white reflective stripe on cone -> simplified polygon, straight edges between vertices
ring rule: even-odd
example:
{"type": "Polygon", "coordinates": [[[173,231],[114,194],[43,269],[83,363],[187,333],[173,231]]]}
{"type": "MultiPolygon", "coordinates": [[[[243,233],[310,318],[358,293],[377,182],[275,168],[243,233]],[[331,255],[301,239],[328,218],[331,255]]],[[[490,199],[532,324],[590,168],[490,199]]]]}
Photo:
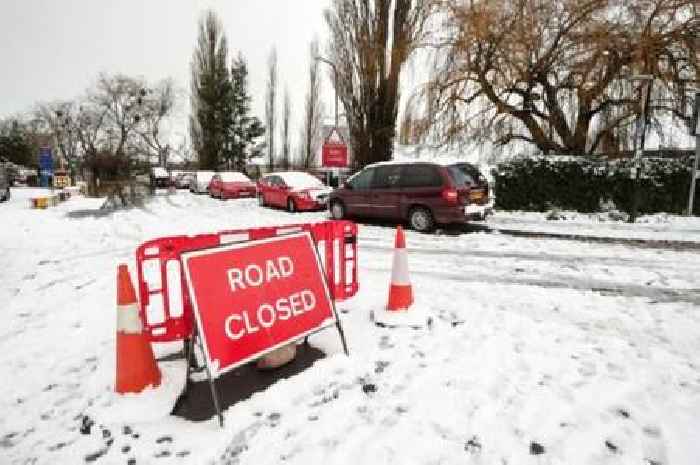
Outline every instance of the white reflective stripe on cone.
{"type": "Polygon", "coordinates": [[[140,334],[142,331],[142,324],[139,316],[138,305],[135,303],[131,304],[117,306],[118,317],[117,320],[117,331],[130,334],[140,334]]]}
{"type": "Polygon", "coordinates": [[[410,285],[410,282],[408,270],[408,258],[406,249],[395,249],[393,260],[392,273],[392,278],[391,283],[397,285],[410,285]]]}

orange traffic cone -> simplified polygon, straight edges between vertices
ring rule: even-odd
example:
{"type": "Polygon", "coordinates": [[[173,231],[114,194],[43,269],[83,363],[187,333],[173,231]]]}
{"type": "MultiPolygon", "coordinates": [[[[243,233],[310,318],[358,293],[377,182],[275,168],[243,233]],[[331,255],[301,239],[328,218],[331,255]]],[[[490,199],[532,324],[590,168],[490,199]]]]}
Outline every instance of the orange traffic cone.
{"type": "Polygon", "coordinates": [[[139,393],[149,385],[158,386],[161,381],[161,374],[156,362],[150,343],[144,333],[138,307],[135,291],[129,273],[127,265],[123,264],[118,266],[117,285],[117,319],[116,352],[116,378],[115,391],[122,394],[128,392],[139,393]]]}
{"type": "Polygon", "coordinates": [[[399,225],[396,232],[395,247],[393,261],[391,283],[389,293],[387,308],[388,311],[405,311],[414,303],[413,294],[408,271],[408,260],[405,242],[405,236],[402,227],[399,225]]]}

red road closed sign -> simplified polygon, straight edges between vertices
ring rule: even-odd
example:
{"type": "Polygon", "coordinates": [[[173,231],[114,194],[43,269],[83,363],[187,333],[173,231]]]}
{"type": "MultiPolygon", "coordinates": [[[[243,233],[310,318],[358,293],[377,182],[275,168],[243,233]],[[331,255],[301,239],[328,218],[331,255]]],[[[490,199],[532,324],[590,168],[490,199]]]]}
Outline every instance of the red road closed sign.
{"type": "Polygon", "coordinates": [[[208,365],[214,378],[232,369],[302,337],[336,323],[335,314],[320,262],[309,233],[301,233],[189,252],[182,255],[187,282],[199,331],[208,365]]]}
{"type": "Polygon", "coordinates": [[[334,167],[343,168],[348,166],[348,154],[347,145],[340,143],[327,143],[329,142],[323,144],[322,151],[322,167],[334,167]]]}

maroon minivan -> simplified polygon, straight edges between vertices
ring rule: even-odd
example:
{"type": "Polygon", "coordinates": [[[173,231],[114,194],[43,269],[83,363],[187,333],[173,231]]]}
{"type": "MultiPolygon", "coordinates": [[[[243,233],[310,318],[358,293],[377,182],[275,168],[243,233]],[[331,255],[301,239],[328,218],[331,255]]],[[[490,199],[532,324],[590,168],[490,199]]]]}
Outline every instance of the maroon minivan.
{"type": "Polygon", "coordinates": [[[420,231],[431,231],[436,224],[468,223],[469,217],[466,209],[470,201],[470,188],[463,172],[456,166],[448,166],[427,162],[385,162],[368,166],[353,176],[340,188],[333,191],[329,198],[329,209],[334,220],[352,216],[407,222],[414,229],[420,231]]]}

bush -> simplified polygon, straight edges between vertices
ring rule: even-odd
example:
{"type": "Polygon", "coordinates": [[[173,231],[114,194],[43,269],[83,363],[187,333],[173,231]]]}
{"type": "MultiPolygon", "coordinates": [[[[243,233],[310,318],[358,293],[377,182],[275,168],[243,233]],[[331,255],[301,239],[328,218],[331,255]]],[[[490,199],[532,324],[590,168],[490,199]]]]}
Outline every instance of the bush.
{"type": "MultiPolygon", "coordinates": [[[[584,158],[525,158],[499,164],[495,173],[496,207],[505,210],[547,211],[553,207],[585,213],[600,212],[604,205],[612,203],[618,209],[627,213],[631,212],[634,187],[634,182],[629,176],[634,162],[630,159],[607,160],[584,158]]],[[[687,207],[688,195],[693,158],[689,157],[683,159],[649,158],[643,160],[640,183],[640,196],[638,210],[640,214],[663,212],[682,214],[687,207]]],[[[697,190],[694,205],[694,214],[700,214],[700,204],[697,190]]]]}

